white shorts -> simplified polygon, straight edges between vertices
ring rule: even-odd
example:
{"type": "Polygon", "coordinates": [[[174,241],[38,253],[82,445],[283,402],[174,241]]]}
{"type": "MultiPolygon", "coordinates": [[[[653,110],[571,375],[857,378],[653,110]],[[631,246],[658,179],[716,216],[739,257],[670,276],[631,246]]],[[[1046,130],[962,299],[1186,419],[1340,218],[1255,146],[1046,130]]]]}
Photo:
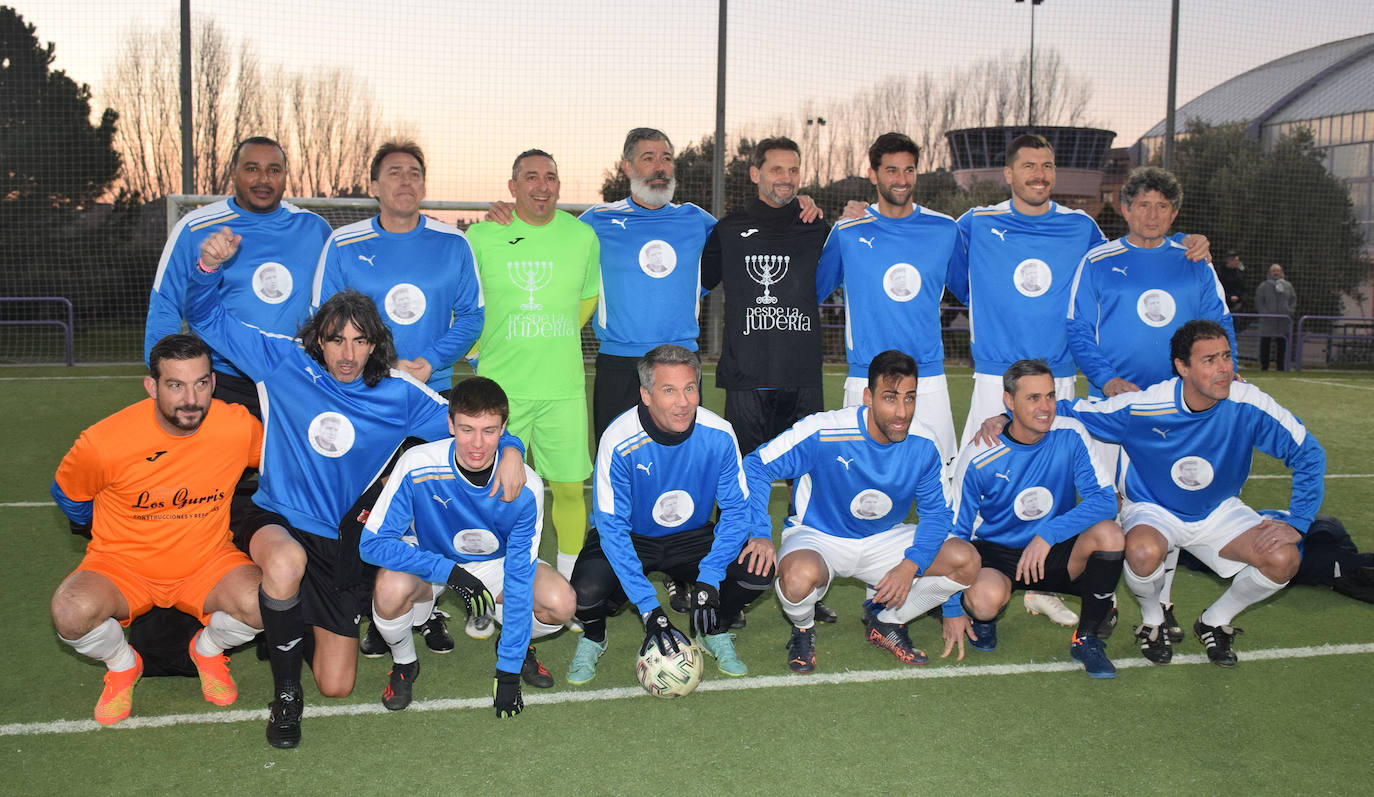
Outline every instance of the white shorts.
{"type": "Polygon", "coordinates": [[[1170,548],[1181,547],[1191,553],[1220,576],[1230,579],[1247,565],[1243,562],[1224,558],[1219,553],[1229,542],[1262,522],[1262,518],[1236,496],[1225,500],[1204,519],[1199,521],[1183,521],[1166,509],[1154,503],[1124,501],[1121,512],[1122,527],[1128,533],[1134,527],[1143,525],[1155,528],[1167,539],[1170,548]]]}
{"type": "Polygon", "coordinates": [[[779,561],[794,550],[811,550],[817,552],[825,563],[829,572],[826,585],[836,577],[853,577],[870,586],[874,585],[903,559],[906,550],[913,542],[916,528],[914,524],[901,523],[886,531],[863,538],[847,538],[830,535],[811,527],[798,525],[784,531],[778,555],[779,561]]]}
{"type": "MultiPolygon", "coordinates": [[[[1004,414],[1007,410],[1003,402],[1003,377],[999,374],[975,373],[973,377],[975,383],[968,414],[960,442],[960,448],[967,446],[984,421],[993,416],[1004,414]]],[[[1055,393],[1059,400],[1070,400],[1075,397],[1076,385],[1076,376],[1054,378],[1055,393]]]]}
{"type": "MultiPolygon", "coordinates": [[[[504,584],[504,557],[498,559],[464,563],[458,563],[461,568],[479,579],[496,600],[501,600],[504,584]]],[[[536,567],[543,562],[543,559],[536,559],[536,567]]]]}
{"type": "MultiPolygon", "coordinates": [[[[928,377],[918,377],[915,417],[934,433],[936,443],[946,472],[950,469],[956,453],[954,431],[947,379],[945,373],[928,377]]],[[[844,407],[862,405],[863,390],[868,384],[866,379],[858,377],[847,377],[844,384],[844,407]]]]}

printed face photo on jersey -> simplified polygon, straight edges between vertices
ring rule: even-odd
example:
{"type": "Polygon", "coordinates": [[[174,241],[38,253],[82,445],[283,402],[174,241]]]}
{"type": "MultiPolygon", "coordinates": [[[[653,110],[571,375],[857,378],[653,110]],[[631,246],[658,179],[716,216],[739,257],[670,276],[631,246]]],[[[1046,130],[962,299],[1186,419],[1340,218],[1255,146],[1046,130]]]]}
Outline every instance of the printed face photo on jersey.
{"type": "Polygon", "coordinates": [[[1052,279],[1052,273],[1048,265],[1042,260],[1033,258],[1024,260],[1015,267],[1013,277],[1017,290],[1024,295],[1030,297],[1039,297],[1049,290],[1052,279]]]}
{"type": "Polygon", "coordinates": [[[872,520],[886,516],[892,510],[892,501],[887,495],[877,490],[869,489],[860,492],[851,500],[850,509],[852,516],[862,520],[872,520]]]}
{"type": "Polygon", "coordinates": [[[455,534],[453,540],[453,546],[455,550],[461,553],[474,556],[491,554],[499,549],[499,541],[493,533],[484,529],[464,529],[455,534]]]}
{"type": "Polygon", "coordinates": [[[884,275],[884,289],[887,296],[894,301],[907,302],[914,298],[919,294],[921,286],[921,276],[919,271],[912,265],[908,263],[897,263],[890,267],[884,275]]]}
{"type": "Polygon", "coordinates": [[[1143,322],[1152,327],[1161,327],[1169,323],[1174,317],[1176,310],[1176,305],[1171,295],[1162,290],[1152,290],[1144,292],[1139,298],[1137,304],[1137,314],[1143,322]]]}
{"type": "Polygon", "coordinates": [[[1047,488],[1036,486],[1025,489],[1017,496],[1014,506],[1014,513],[1020,520],[1027,521],[1037,519],[1046,515],[1053,506],[1053,499],[1047,488]]]}
{"type": "Polygon", "coordinates": [[[1171,477],[1175,484],[1183,489],[1191,491],[1201,490],[1209,485],[1212,481],[1214,473],[1211,464],[1201,457],[1189,456],[1175,462],[1170,471],[1171,477]]]}
{"type": "Polygon", "coordinates": [[[399,283],[389,290],[384,300],[384,304],[388,317],[397,324],[408,325],[415,323],[422,317],[426,308],[426,301],[423,292],[415,285],[408,283],[399,283]]]}
{"type": "Polygon", "coordinates": [[[672,273],[676,265],[676,252],[667,242],[659,240],[653,240],[644,244],[639,253],[639,263],[642,271],[650,277],[659,278],[665,277],[672,273]]]}
{"type": "Polygon", "coordinates": [[[252,282],[254,293],[262,301],[269,304],[280,304],[288,298],[292,290],[293,282],[290,272],[284,265],[271,261],[263,262],[255,271],[252,282]]]}
{"type": "Polygon", "coordinates": [[[675,527],[683,524],[691,517],[694,511],[694,503],[689,494],[681,490],[674,490],[663,494],[656,500],[652,514],[655,521],[660,525],[666,527],[675,527]]]}
{"type": "Polygon", "coordinates": [[[307,430],[308,439],[312,449],[323,456],[334,458],[341,457],[350,450],[354,442],[354,429],[346,417],[336,412],[325,412],[316,416],[311,422],[307,430]]]}

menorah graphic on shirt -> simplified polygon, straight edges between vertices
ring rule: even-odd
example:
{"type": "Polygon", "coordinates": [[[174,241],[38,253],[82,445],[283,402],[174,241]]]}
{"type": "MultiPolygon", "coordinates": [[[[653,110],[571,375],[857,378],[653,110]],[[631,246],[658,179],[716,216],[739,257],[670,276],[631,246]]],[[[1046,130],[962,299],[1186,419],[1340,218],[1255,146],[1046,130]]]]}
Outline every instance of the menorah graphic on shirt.
{"type": "Polygon", "coordinates": [[[746,255],[745,264],[748,275],[765,289],[763,294],[755,299],[757,304],[778,304],[778,298],[772,295],[769,290],[770,286],[779,283],[786,275],[790,261],[790,256],[784,255],[746,255]]]}
{"type": "Polygon", "coordinates": [[[529,302],[520,306],[520,310],[533,311],[542,310],[542,304],[536,303],[534,299],[534,292],[546,286],[552,278],[554,263],[550,261],[507,261],[508,273],[513,283],[519,288],[528,292],[529,302]]]}

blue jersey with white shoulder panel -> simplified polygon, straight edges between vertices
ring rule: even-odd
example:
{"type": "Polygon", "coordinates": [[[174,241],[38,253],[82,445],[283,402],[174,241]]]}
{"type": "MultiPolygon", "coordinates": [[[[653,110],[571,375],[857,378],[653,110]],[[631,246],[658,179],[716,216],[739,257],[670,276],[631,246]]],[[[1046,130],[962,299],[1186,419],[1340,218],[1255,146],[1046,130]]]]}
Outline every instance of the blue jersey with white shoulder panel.
{"type": "Polygon", "coordinates": [[[638,357],[659,344],[670,343],[697,350],[701,252],[716,219],[695,204],[668,204],[656,209],[647,209],[628,197],[617,202],[598,204],[578,217],[594,229],[601,246],[600,294],[593,324],[602,352],[614,356],[638,357]]]}
{"type": "Polygon", "coordinates": [[[1058,402],[1058,413],[1079,419],[1094,437],[1121,445],[1127,460],[1118,481],[1125,499],[1158,504],[1185,521],[1201,521],[1226,499],[1238,496],[1249,476],[1254,448],[1283,461],[1293,472],[1290,507],[1291,525],[1305,533],[1322,502],[1326,461],[1323,448],[1298,419],[1251,383],[1232,382],[1228,398],[1201,412],[1189,409],[1182,396],[1183,380],[1176,378],[1136,391],[1095,402],[1084,400],[1058,402]]]}
{"type": "Polygon", "coordinates": [[[433,368],[427,383],[435,392],[450,389],[454,362],[469,350],[481,334],[484,318],[483,299],[472,248],[459,229],[422,215],[415,229],[401,234],[383,230],[378,216],[337,229],[319,254],[311,301],[312,312],[333,295],[350,287],[372,298],[393,337],[399,359],[424,358],[433,368]]]}
{"type": "MultiPolygon", "coordinates": [[[[271,213],[256,213],[242,209],[233,197],[191,211],[176,224],[163,249],[150,295],[145,331],[144,354],[145,363],[153,345],[164,337],[181,331],[189,279],[199,260],[202,241],[224,226],[242,237],[237,253],[223,264],[224,276],[219,288],[224,304],[237,318],[267,332],[293,335],[308,316],[311,281],[322,244],[330,236],[330,226],[322,217],[284,201],[271,213]]],[[[212,345],[213,370],[236,376],[245,375],[226,353],[212,345]]]]}
{"type": "Polygon", "coordinates": [[[527,465],[525,487],[512,503],[488,495],[489,485],[473,486],[455,464],[452,438],[413,447],[401,455],[369,516],[359,543],[362,560],[393,571],[410,573],[432,583],[445,584],[454,565],[504,559],[504,580],[501,592],[503,623],[498,646],[498,670],[518,673],[524,660],[531,635],[534,580],[543,516],[543,482],[527,465]],[[413,531],[417,543],[412,545],[402,539],[413,531]]]}
{"type": "Polygon", "coordinates": [[[710,551],[699,563],[698,580],[718,587],[730,562],[738,555],[748,535],[750,514],[748,492],[732,425],[704,407],[698,407],[692,428],[680,436],[659,431],[642,403],[616,417],[600,440],[594,475],[592,520],[598,532],[601,545],[625,593],[643,615],[660,605],[632,544],[630,534],[659,538],[706,527],[717,504],[721,508],[710,551]]]}
{"type": "Polygon", "coordinates": [[[911,214],[898,219],[881,215],[874,204],[862,218],[837,222],[826,241],[818,269],[818,294],[828,295],[838,284],[843,286],[845,302],[845,342],[850,377],[866,378],[872,358],[886,349],[898,349],[915,358],[922,378],[945,373],[939,307],[951,261],[963,248],[962,233],[950,216],[916,205],[911,214]]]}
{"type": "Polygon", "coordinates": [[[1031,216],[1016,211],[1010,199],[996,205],[972,208],[957,220],[968,250],[952,261],[946,287],[969,307],[970,343],[976,373],[1002,375],[1011,364],[1022,359],[1045,359],[1055,377],[1074,376],[1075,366],[1069,351],[1064,314],[1074,273],[1085,252],[1106,240],[1094,220],[1083,211],[1070,209],[1051,201],[1047,213],[1031,216]]]}
{"type": "Polygon", "coordinates": [[[1233,322],[1221,286],[1211,266],[1206,261],[1192,262],[1185,257],[1186,247],[1172,238],[1156,248],[1137,248],[1124,237],[1091,249],[1080,263],[1073,282],[1067,321],[1069,347],[1078,366],[1090,382],[1090,396],[1103,397],[1102,387],[1112,378],[1121,377],[1143,388],[1171,378],[1172,370],[1168,346],[1174,332],[1190,319],[1216,320],[1226,330],[1233,352],[1237,351],[1233,322]]]}
{"type": "Polygon", "coordinates": [[[768,504],[772,481],[779,479],[796,479],[794,499],[796,513],[787,519],[787,525],[804,525],[839,538],[860,539],[890,530],[906,518],[914,501],[919,516],[912,542],[904,556],[924,571],[933,561],[948,534],[953,516],[944,494],[941,459],[931,432],[915,419],[905,440],[883,444],[872,438],[866,426],[868,406],[857,406],[809,415],[744,459],[757,537],[769,535],[768,504]]]}

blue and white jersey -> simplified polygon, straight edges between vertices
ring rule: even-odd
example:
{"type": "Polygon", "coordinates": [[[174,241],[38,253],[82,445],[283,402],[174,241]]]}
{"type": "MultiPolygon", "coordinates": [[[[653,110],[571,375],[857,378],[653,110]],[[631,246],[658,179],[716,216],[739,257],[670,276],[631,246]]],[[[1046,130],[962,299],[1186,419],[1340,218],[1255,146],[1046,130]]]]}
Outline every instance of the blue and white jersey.
{"type": "Polygon", "coordinates": [[[1226,499],[1238,496],[1249,476],[1254,448],[1280,460],[1293,471],[1290,506],[1291,525],[1305,533],[1322,502],[1326,459],[1323,447],[1296,417],[1251,383],[1232,382],[1228,398],[1201,412],[1190,411],[1182,396],[1182,379],[1175,378],[1146,389],[1095,402],[1084,399],[1058,402],[1058,413],[1079,419],[1094,437],[1121,445],[1125,456],[1117,483],[1126,499],[1158,504],[1185,521],[1200,521],[1226,499]]]}
{"type": "MultiPolygon", "coordinates": [[[[258,489],[252,500],[259,506],[282,515],[297,529],[331,539],[337,538],[339,522],[366,488],[380,473],[395,450],[408,435],[434,441],[448,437],[447,401],[415,379],[395,369],[372,388],[361,377],[348,383],[338,381],[293,338],[264,332],[231,317],[216,296],[221,270],[209,275],[196,270],[189,283],[187,312],[193,330],[211,345],[227,353],[257,385],[265,433],[258,489]]],[[[520,445],[517,439],[506,433],[501,445],[520,445]]]]}
{"type": "Polygon", "coordinates": [[[490,485],[474,486],[455,466],[452,437],[411,448],[401,455],[370,514],[360,538],[360,553],[362,560],[393,571],[409,573],[433,583],[445,584],[454,565],[504,559],[504,580],[502,589],[503,625],[498,646],[498,670],[519,673],[531,634],[534,579],[543,519],[543,483],[531,468],[526,466],[526,484],[515,500],[509,503],[488,495],[490,485]],[[413,533],[417,543],[412,545],[403,538],[413,533]]]}
{"type": "Polygon", "coordinates": [[[416,227],[407,233],[393,233],[382,229],[378,216],[337,229],[318,254],[311,301],[312,312],[333,295],[350,287],[372,298],[393,337],[399,359],[423,358],[434,368],[427,383],[435,392],[450,389],[454,362],[464,355],[478,339],[484,323],[484,304],[472,247],[459,229],[422,215],[416,227]]]}
{"type": "Polygon", "coordinates": [[[850,377],[866,378],[872,358],[883,351],[895,348],[915,358],[921,378],[943,374],[944,355],[939,308],[951,262],[964,248],[961,232],[952,217],[917,205],[908,217],[892,218],[881,215],[873,204],[864,218],[838,221],[827,237],[818,268],[819,294],[829,295],[837,285],[843,285],[845,304],[845,343],[850,377]]]}
{"type": "Polygon", "coordinates": [[[1211,266],[1205,261],[1191,262],[1185,257],[1186,247],[1173,238],[1154,248],[1139,248],[1123,238],[1092,248],[1081,261],[1073,281],[1067,319],[1069,347],[1079,368],[1090,380],[1090,396],[1103,397],[1102,387],[1112,378],[1121,377],[1143,388],[1171,378],[1170,340],[1174,332],[1190,319],[1216,320],[1226,330],[1233,352],[1237,351],[1233,323],[1221,286],[1211,266]]]}
{"type": "Polygon", "coordinates": [[[670,343],[697,350],[701,252],[716,219],[697,205],[668,203],[657,209],[647,209],[628,198],[615,202],[598,204],[578,217],[595,230],[601,249],[600,293],[593,326],[600,343],[600,351],[615,356],[638,357],[659,344],[670,343]]]}
{"type": "Polygon", "coordinates": [[[902,442],[883,444],[873,439],[866,428],[868,406],[857,406],[809,415],[744,459],[756,536],[769,536],[768,502],[773,480],[796,479],[794,496],[795,514],[787,519],[788,526],[804,525],[835,537],[860,539],[884,532],[905,521],[914,501],[919,517],[912,543],[904,554],[924,572],[933,561],[949,531],[954,517],[945,497],[941,471],[942,461],[930,430],[913,420],[908,436],[902,442]]]}
{"type": "Polygon", "coordinates": [[[1056,417],[1047,435],[1031,446],[1015,441],[1003,432],[994,446],[971,444],[961,452],[955,469],[954,533],[965,539],[977,538],[1012,548],[1024,548],[1037,536],[1052,545],[1068,540],[1098,522],[1115,517],[1118,509],[1110,471],[1095,458],[1090,436],[1082,424],[1072,418],[1056,417]]]}
{"type": "Polygon", "coordinates": [[[1093,219],[1085,213],[1051,202],[1048,212],[1030,217],[1015,210],[1010,199],[996,205],[972,208],[957,220],[967,247],[966,255],[953,260],[946,287],[969,307],[971,350],[977,373],[1000,375],[1018,359],[1044,358],[1056,378],[1075,375],[1075,366],[1069,351],[1064,315],[1074,274],[1085,252],[1106,240],[1093,219]]]}
{"type": "Polygon", "coordinates": [[[699,563],[698,580],[718,587],[730,562],[738,555],[748,535],[750,512],[746,482],[732,425],[711,411],[698,406],[693,426],[684,434],[665,433],[657,428],[642,404],[619,415],[608,427],[600,442],[594,473],[592,521],[599,534],[601,545],[626,595],[643,614],[659,606],[655,590],[643,573],[643,568],[631,542],[630,534],[662,539],[706,526],[717,504],[721,508],[710,551],[699,563]]]}
{"type": "MultiPolygon", "coordinates": [[[[219,229],[226,226],[242,237],[237,253],[222,265],[224,275],[219,288],[223,303],[235,317],[264,331],[293,336],[308,317],[311,282],[321,247],[330,234],[330,226],[322,217],[284,201],[271,213],[259,213],[243,210],[233,197],[191,211],[176,224],[163,249],[150,295],[145,331],[144,353],[145,363],[153,345],[167,335],[181,332],[189,276],[197,269],[202,241],[219,229]]],[[[213,370],[236,376],[245,375],[227,354],[212,344],[213,370]]]]}

